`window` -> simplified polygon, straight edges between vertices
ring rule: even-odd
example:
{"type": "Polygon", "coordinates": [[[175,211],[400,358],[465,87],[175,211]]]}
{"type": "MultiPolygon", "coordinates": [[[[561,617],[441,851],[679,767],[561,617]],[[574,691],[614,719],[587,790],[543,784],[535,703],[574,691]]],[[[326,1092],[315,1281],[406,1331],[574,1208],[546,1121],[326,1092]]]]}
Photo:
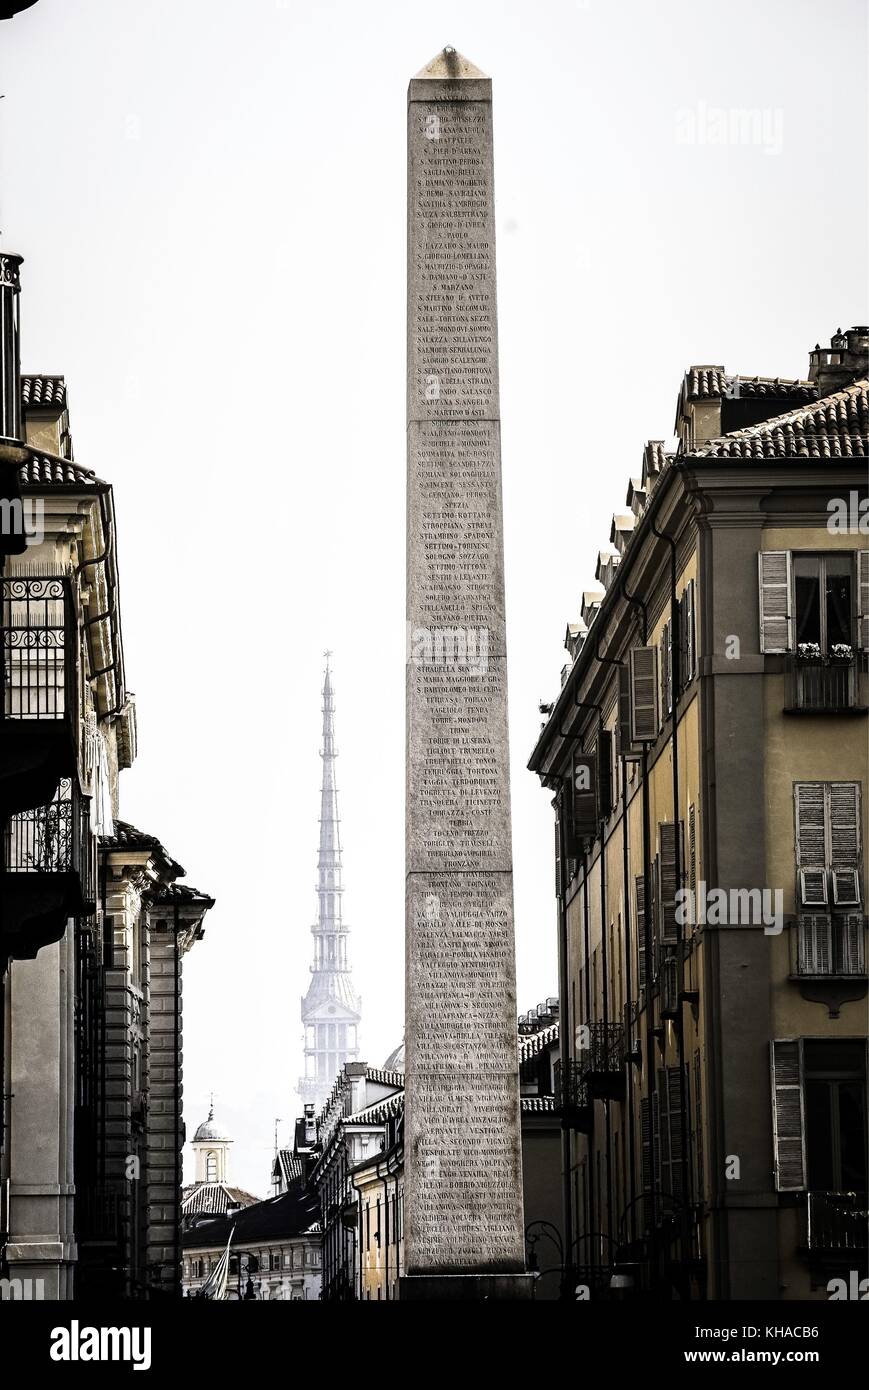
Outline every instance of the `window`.
{"type": "Polygon", "coordinates": [[[280,1271],[281,1265],[281,1251],[270,1251],[270,1269],[272,1272],[276,1271],[280,1271]]]}
{"type": "Polygon", "coordinates": [[[780,1191],[865,1192],[867,1187],[866,1104],[866,1044],[861,1040],[777,1039],[772,1045],[773,1122],[776,1188],[780,1191]]]}
{"type": "Polygon", "coordinates": [[[803,1049],[807,1165],[809,1189],[816,1191],[850,1191],[865,1192],[867,1184],[865,1050],[862,1042],[804,1040],[803,1049]]]}
{"type": "Polygon", "coordinates": [[[206,1181],[210,1183],[217,1181],[218,1173],[218,1162],[216,1153],[209,1152],[206,1157],[206,1181]]]}
{"type": "Polygon", "coordinates": [[[865,968],[864,933],[862,913],[862,851],[860,831],[860,784],[844,782],[822,783],[795,783],[795,825],[798,923],[796,974],[810,976],[862,974],[865,968]]]}
{"type": "Polygon", "coordinates": [[[801,650],[803,656],[812,655],[816,647],[819,658],[836,655],[835,649],[856,646],[865,651],[869,646],[869,549],[857,552],[829,551],[821,553],[772,551],[759,553],[760,627],[760,650],[767,653],[801,650]]]}
{"type": "Polygon", "coordinates": [[[851,626],[852,612],[852,556],[847,553],[833,553],[822,555],[794,554],[793,559],[795,632],[797,647],[807,643],[819,646],[821,654],[827,655],[835,645],[851,646],[852,638],[851,626]]]}

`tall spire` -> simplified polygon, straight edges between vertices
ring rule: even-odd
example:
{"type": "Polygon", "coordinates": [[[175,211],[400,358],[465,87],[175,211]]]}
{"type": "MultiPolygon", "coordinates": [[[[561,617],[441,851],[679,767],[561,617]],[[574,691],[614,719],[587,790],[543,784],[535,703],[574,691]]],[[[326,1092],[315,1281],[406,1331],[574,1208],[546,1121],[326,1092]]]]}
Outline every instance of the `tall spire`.
{"type": "Polygon", "coordinates": [[[318,905],[317,920],[311,930],[314,937],[314,960],[311,967],[312,979],[301,1006],[304,1035],[305,1073],[298,1085],[303,1102],[313,1103],[317,1109],[326,1101],[340,1066],[359,1057],[358,1034],[361,1003],[353,986],[347,951],[348,930],[343,923],[342,906],[343,889],[334,728],[334,697],[330,665],[331,652],[326,652],[322,709],[322,768],[317,889],[318,905]]]}

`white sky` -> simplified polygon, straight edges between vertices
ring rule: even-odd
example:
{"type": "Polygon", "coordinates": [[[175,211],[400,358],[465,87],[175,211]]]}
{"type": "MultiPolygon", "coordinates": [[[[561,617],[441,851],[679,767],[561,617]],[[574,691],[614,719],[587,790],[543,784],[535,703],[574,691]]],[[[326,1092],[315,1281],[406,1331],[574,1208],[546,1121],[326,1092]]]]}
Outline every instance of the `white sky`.
{"type": "Polygon", "coordinates": [[[185,1117],[191,1133],[215,1089],[217,1114],[235,1136],[233,1179],[266,1196],[274,1117],[288,1138],[301,1062],[300,996],[307,986],[315,896],[322,649],[334,648],[347,916],[363,1010],[363,1056],[378,1066],[401,1036],[403,1007],[405,132],[407,80],[448,42],[494,77],[502,408],[519,1004],[524,1011],[556,989],[551,810],[525,765],[540,726],[536,700],[556,694],[564,636],[647,438],[670,438],[681,373],[689,363],[722,363],[731,371],[804,376],[809,348],[840,326],[866,322],[866,6],[856,0],[728,0],[728,4],[585,0],[395,0],[46,0],[0,29],[0,244],[24,255],[23,368],[67,375],[76,458],[116,487],[127,672],[139,704],[140,759],[122,780],[122,816],[159,837],[218,903],[186,967],[185,1117]],[[757,112],[760,143],[714,143],[716,110],[757,112]]]}

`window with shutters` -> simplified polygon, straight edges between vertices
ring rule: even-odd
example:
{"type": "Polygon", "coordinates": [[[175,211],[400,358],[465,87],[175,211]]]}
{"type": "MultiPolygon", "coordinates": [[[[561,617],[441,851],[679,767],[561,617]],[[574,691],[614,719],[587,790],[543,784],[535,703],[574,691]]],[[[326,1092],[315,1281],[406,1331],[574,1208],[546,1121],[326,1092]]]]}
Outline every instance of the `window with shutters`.
{"type": "Polygon", "coordinates": [[[676,896],[684,857],[682,847],[682,821],[679,825],[679,873],[677,878],[676,845],[677,830],[674,823],[659,823],[658,828],[659,853],[658,858],[656,913],[659,940],[666,945],[674,945],[680,940],[681,929],[676,919],[676,896]]]}
{"type": "Polygon", "coordinates": [[[643,991],[646,986],[646,954],[645,931],[646,922],[645,913],[645,885],[643,875],[635,877],[635,911],[637,950],[637,976],[638,990],[643,991]]]}
{"type": "Polygon", "coordinates": [[[869,650],[869,550],[808,552],[767,551],[759,553],[760,650],[766,653],[795,652],[805,659],[826,659],[846,656],[855,645],[863,651],[869,650]]]}
{"type": "Polygon", "coordinates": [[[668,620],[664,625],[660,641],[660,655],[659,659],[661,675],[661,708],[664,718],[672,712],[673,702],[672,638],[671,624],[668,620]]]}
{"type": "Polygon", "coordinates": [[[679,602],[680,639],[679,646],[680,670],[680,692],[686,688],[694,676],[696,665],[695,580],[690,580],[686,586],[679,602]]]}
{"type": "Polygon", "coordinates": [[[630,729],[632,743],[652,742],[657,738],[660,727],[658,649],[653,646],[632,648],[629,654],[630,688],[630,729]]]}
{"type": "Polygon", "coordinates": [[[795,825],[798,917],[795,974],[804,976],[859,975],[865,972],[865,924],[862,909],[861,785],[855,782],[795,783],[795,825]]]}
{"type": "Polygon", "coordinates": [[[864,1040],[800,1039],[775,1040],[771,1045],[772,1061],[773,1128],[776,1189],[780,1191],[842,1192],[865,1193],[867,1189],[867,1128],[866,1049],[864,1040]]]}

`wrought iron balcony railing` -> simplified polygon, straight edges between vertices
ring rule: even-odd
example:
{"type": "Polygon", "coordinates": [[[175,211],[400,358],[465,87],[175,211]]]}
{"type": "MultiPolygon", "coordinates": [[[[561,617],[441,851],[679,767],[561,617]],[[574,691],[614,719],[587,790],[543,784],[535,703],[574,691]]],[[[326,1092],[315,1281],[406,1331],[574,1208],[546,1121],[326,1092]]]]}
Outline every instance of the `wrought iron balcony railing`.
{"type": "Polygon", "coordinates": [[[92,914],[95,910],[95,837],[91,834],[89,800],[80,795],[76,778],[63,778],[50,803],[9,816],[3,834],[4,872],[0,878],[0,946],[13,958],[32,958],[41,947],[60,938],[70,917],[92,914]]]}
{"type": "Polygon", "coordinates": [[[849,1251],[865,1251],[867,1247],[867,1232],[869,1228],[869,1212],[866,1193],[846,1192],[809,1192],[807,1199],[807,1246],[810,1251],[835,1253],[849,1251]]]}
{"type": "Polygon", "coordinates": [[[592,1095],[598,1098],[622,1099],[625,1091],[625,1026],[619,1022],[598,1023],[588,1025],[586,1037],[587,1046],[579,1051],[579,1063],[592,1095]]]}
{"type": "Polygon", "coordinates": [[[555,1112],[560,1116],[563,1129],[572,1129],[578,1132],[586,1133],[590,1132],[592,1117],[592,1102],[581,1064],[572,1060],[565,1066],[560,1059],[555,1062],[553,1069],[554,1082],[555,1112]]]}
{"type": "Polygon", "coordinates": [[[849,657],[839,659],[821,656],[807,658],[796,655],[789,656],[786,680],[786,711],[790,713],[818,713],[837,714],[858,712],[859,676],[857,655],[852,653],[849,657]]]}
{"type": "Polygon", "coordinates": [[[0,576],[0,679],[3,688],[0,703],[0,804],[5,812],[23,810],[50,801],[62,776],[72,774],[75,766],[75,740],[78,726],[75,612],[70,581],[66,576],[12,576],[0,576]]]}

